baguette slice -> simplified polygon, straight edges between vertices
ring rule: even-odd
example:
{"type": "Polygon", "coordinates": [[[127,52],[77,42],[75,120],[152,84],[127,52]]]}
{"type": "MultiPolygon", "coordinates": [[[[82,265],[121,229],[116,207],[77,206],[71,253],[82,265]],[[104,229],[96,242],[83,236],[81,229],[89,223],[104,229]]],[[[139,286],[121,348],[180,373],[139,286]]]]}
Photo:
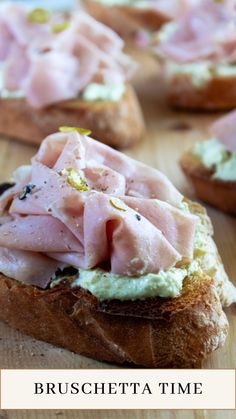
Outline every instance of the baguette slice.
{"type": "Polygon", "coordinates": [[[0,275],[0,318],[12,326],[36,338],[70,350],[99,360],[122,364],[127,363],[148,367],[189,368],[200,367],[204,359],[213,351],[224,344],[228,329],[228,323],[212,281],[209,277],[204,278],[195,277],[194,282],[186,283],[184,291],[180,298],[170,299],[157,298],[143,301],[130,301],[125,303],[114,301],[100,303],[97,299],[87,292],[79,288],[73,290],[65,285],[52,290],[43,291],[31,286],[18,283],[14,280],[0,275]]]}
{"type": "MultiPolygon", "coordinates": [[[[223,272],[218,279],[213,271],[211,277],[205,274],[200,273],[185,279],[182,294],[176,298],[154,298],[132,301],[120,301],[116,300],[100,301],[82,288],[71,288],[69,281],[52,289],[42,290],[35,287],[23,284],[0,274],[0,319],[12,326],[36,338],[70,350],[99,360],[121,364],[128,363],[147,367],[168,368],[198,368],[209,354],[224,344],[228,330],[228,324],[227,319],[222,309],[222,305],[228,305],[235,300],[232,295],[232,285],[225,275],[219,254],[216,262],[223,272]]],[[[209,234],[212,234],[212,227],[204,209],[199,204],[190,203],[192,211],[205,217],[205,221],[209,226],[209,234]]]]}
{"type": "Polygon", "coordinates": [[[225,181],[218,179],[212,179],[211,176],[213,172],[205,167],[191,152],[187,152],[181,157],[180,164],[182,169],[187,177],[193,185],[196,194],[199,199],[228,213],[236,214],[236,181],[225,181]]]}
{"type": "Polygon", "coordinates": [[[80,100],[70,100],[62,102],[41,110],[37,110],[29,106],[25,99],[0,99],[0,134],[37,145],[41,144],[42,138],[57,131],[59,126],[77,126],[85,128],[89,127],[93,134],[93,138],[103,138],[104,143],[117,148],[122,148],[130,146],[139,141],[144,133],[145,126],[140,106],[137,99],[136,94],[131,86],[127,85],[126,91],[119,102],[88,102],[80,100]]]}
{"type": "Polygon", "coordinates": [[[176,74],[167,79],[167,98],[169,105],[175,108],[189,110],[203,110],[207,111],[228,110],[236,107],[236,76],[214,77],[199,87],[194,86],[190,77],[185,74],[176,74]]]}
{"type": "Polygon", "coordinates": [[[165,15],[151,9],[141,9],[133,7],[125,6],[111,6],[109,7],[95,1],[91,0],[85,0],[84,2],[86,9],[95,19],[112,28],[116,32],[123,38],[127,40],[132,40],[140,29],[152,30],[156,30],[160,28],[163,24],[169,21],[169,18],[165,15]]]}

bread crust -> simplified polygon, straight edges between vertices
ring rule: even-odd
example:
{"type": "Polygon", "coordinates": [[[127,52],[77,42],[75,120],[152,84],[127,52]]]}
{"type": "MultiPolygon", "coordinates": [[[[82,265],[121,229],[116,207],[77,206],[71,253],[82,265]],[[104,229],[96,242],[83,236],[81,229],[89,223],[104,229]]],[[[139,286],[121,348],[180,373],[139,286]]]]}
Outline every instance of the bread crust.
{"type": "Polygon", "coordinates": [[[180,162],[181,167],[187,177],[191,182],[194,188],[197,197],[203,201],[213,206],[218,208],[223,211],[229,213],[236,215],[236,181],[225,181],[218,179],[212,179],[212,171],[208,169],[189,151],[184,154],[181,159],[180,162]]]}
{"type": "Polygon", "coordinates": [[[169,21],[169,18],[165,15],[153,10],[149,9],[139,9],[134,7],[124,6],[111,6],[109,7],[91,0],[85,0],[85,6],[87,11],[97,20],[112,28],[116,32],[123,38],[127,40],[132,40],[136,35],[138,31],[144,29],[152,31],[158,29],[165,23],[169,21]]]}
{"type": "Polygon", "coordinates": [[[202,110],[207,111],[228,110],[236,107],[236,76],[226,77],[214,77],[199,87],[194,86],[190,76],[183,74],[177,74],[167,79],[167,96],[168,102],[172,107],[187,110],[202,110]]]}
{"type": "Polygon", "coordinates": [[[87,356],[103,361],[121,364],[128,363],[147,367],[170,368],[196,368],[201,366],[204,359],[213,351],[224,344],[228,329],[228,323],[212,281],[209,277],[203,279],[197,278],[191,279],[191,285],[186,285],[183,295],[174,299],[165,299],[157,298],[140,301],[131,301],[124,303],[117,301],[106,301],[101,303],[89,293],[81,288],[73,289],[68,285],[60,286],[50,290],[41,290],[31,286],[18,283],[14,280],[0,275],[0,319],[12,326],[36,338],[87,356]]]}
{"type": "Polygon", "coordinates": [[[98,140],[102,138],[104,143],[116,148],[124,148],[132,145],[139,141],[144,134],[145,126],[140,106],[133,88],[128,84],[126,90],[122,98],[119,102],[88,102],[77,99],[77,100],[64,101],[44,109],[37,110],[29,106],[25,99],[4,99],[0,100],[0,133],[7,136],[27,142],[32,144],[39,145],[46,136],[57,131],[59,126],[76,126],[90,129],[94,138],[98,140]]]}

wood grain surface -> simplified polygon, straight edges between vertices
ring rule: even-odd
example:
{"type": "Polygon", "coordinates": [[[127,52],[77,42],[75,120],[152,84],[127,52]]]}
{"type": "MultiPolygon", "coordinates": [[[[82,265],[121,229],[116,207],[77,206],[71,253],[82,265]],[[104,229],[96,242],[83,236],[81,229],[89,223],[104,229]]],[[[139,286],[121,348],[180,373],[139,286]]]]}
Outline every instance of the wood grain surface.
{"type": "MultiPolygon", "coordinates": [[[[206,114],[189,114],[171,111],[164,103],[163,92],[157,77],[158,69],[154,61],[147,57],[142,61],[143,66],[135,82],[143,109],[147,125],[147,133],[142,142],[133,149],[125,150],[127,154],[163,171],[181,191],[190,198],[194,198],[193,192],[180,170],[177,162],[182,152],[190,147],[197,141],[207,137],[207,124],[220,115],[206,114]]],[[[0,368],[118,368],[115,366],[102,363],[89,359],[32,339],[0,323],[0,368]]],[[[27,411],[10,412],[0,411],[0,419],[25,419],[78,418],[98,419],[102,418],[119,419],[123,418],[148,419],[158,418],[163,419],[201,419],[236,418],[236,413],[231,411],[170,411],[160,412],[149,410],[145,411],[27,411]]],[[[236,284],[236,218],[224,214],[208,206],[208,211],[213,223],[215,231],[215,239],[227,271],[232,281],[236,284]]],[[[18,165],[27,164],[36,151],[34,147],[18,143],[12,140],[1,138],[0,145],[0,182],[10,178],[11,173],[18,165]]],[[[205,368],[236,368],[236,305],[226,310],[230,325],[230,332],[225,346],[213,354],[204,365],[205,368]]]]}

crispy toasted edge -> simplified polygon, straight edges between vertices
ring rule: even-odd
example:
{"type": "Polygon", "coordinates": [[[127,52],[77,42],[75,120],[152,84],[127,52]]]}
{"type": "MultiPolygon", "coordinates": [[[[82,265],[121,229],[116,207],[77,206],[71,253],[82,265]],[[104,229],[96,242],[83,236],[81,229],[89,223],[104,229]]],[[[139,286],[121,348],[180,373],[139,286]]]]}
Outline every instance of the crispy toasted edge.
{"type": "Polygon", "coordinates": [[[37,110],[29,106],[25,99],[0,99],[0,133],[7,136],[33,144],[39,145],[46,136],[57,131],[60,126],[77,126],[90,129],[93,137],[113,147],[122,148],[130,146],[138,142],[143,136],[145,129],[145,125],[141,109],[135,92],[131,85],[127,85],[126,90],[120,101],[116,102],[104,102],[100,101],[92,102],[88,102],[80,100],[70,100],[56,104],[45,109],[37,110]]]}
{"type": "MultiPolygon", "coordinates": [[[[128,315],[122,311],[118,314],[109,313],[107,309],[97,307],[98,303],[91,294],[81,289],[73,291],[68,287],[59,287],[53,290],[43,291],[31,286],[18,283],[11,279],[0,275],[0,318],[12,326],[36,338],[70,350],[99,360],[118,363],[128,363],[150,367],[160,367],[183,368],[200,367],[204,359],[213,351],[224,344],[228,330],[228,323],[212,281],[209,277],[202,280],[196,279],[195,287],[188,290],[182,302],[180,297],[178,301],[169,302],[169,310],[164,310],[164,302],[157,318],[147,318],[142,316],[128,315]]],[[[140,301],[139,307],[146,302],[140,301]]],[[[146,301],[148,307],[150,302],[146,301]]]]}
{"type": "Polygon", "coordinates": [[[218,179],[213,179],[212,176],[213,172],[205,167],[200,161],[190,150],[183,154],[180,160],[180,165],[183,171],[192,184],[195,191],[197,197],[203,201],[227,213],[236,214],[236,181],[226,181],[218,179]]]}
{"type": "Polygon", "coordinates": [[[166,78],[167,94],[167,99],[170,106],[181,109],[187,110],[206,111],[225,110],[234,108],[236,105],[236,76],[222,77],[213,77],[209,80],[203,83],[201,86],[197,87],[192,83],[191,77],[185,74],[177,74],[166,78]]]}
{"type": "Polygon", "coordinates": [[[140,29],[153,30],[157,30],[164,24],[170,20],[166,15],[153,10],[147,9],[140,9],[132,7],[126,6],[106,6],[92,0],[85,0],[85,7],[89,14],[90,14],[97,20],[110,27],[122,37],[128,40],[134,38],[137,33],[140,29]]]}

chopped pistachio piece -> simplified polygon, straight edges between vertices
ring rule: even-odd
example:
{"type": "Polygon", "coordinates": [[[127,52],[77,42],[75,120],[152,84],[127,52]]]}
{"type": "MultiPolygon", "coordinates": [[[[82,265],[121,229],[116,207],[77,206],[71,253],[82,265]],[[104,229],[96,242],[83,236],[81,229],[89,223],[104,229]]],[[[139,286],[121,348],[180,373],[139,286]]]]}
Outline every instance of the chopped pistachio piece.
{"type": "Polygon", "coordinates": [[[90,189],[87,182],[81,176],[75,169],[71,168],[67,169],[63,169],[61,173],[67,177],[67,182],[73,187],[80,191],[89,191],[90,189]]]}
{"type": "Polygon", "coordinates": [[[61,126],[63,127],[59,127],[59,131],[64,133],[73,132],[75,131],[80,133],[80,134],[89,136],[91,133],[91,131],[87,129],[77,127],[61,126]]]}
{"type": "Polygon", "coordinates": [[[111,198],[110,201],[111,205],[115,208],[122,211],[127,211],[127,207],[126,206],[120,199],[116,198],[111,198]]]}
{"type": "Polygon", "coordinates": [[[70,27],[70,23],[67,21],[63,21],[65,22],[58,23],[52,26],[52,28],[51,28],[53,33],[59,33],[69,28],[70,27]]]}
{"type": "Polygon", "coordinates": [[[29,13],[27,19],[30,23],[43,24],[47,23],[49,21],[50,15],[49,11],[45,10],[47,9],[39,8],[35,8],[29,13]]]}

